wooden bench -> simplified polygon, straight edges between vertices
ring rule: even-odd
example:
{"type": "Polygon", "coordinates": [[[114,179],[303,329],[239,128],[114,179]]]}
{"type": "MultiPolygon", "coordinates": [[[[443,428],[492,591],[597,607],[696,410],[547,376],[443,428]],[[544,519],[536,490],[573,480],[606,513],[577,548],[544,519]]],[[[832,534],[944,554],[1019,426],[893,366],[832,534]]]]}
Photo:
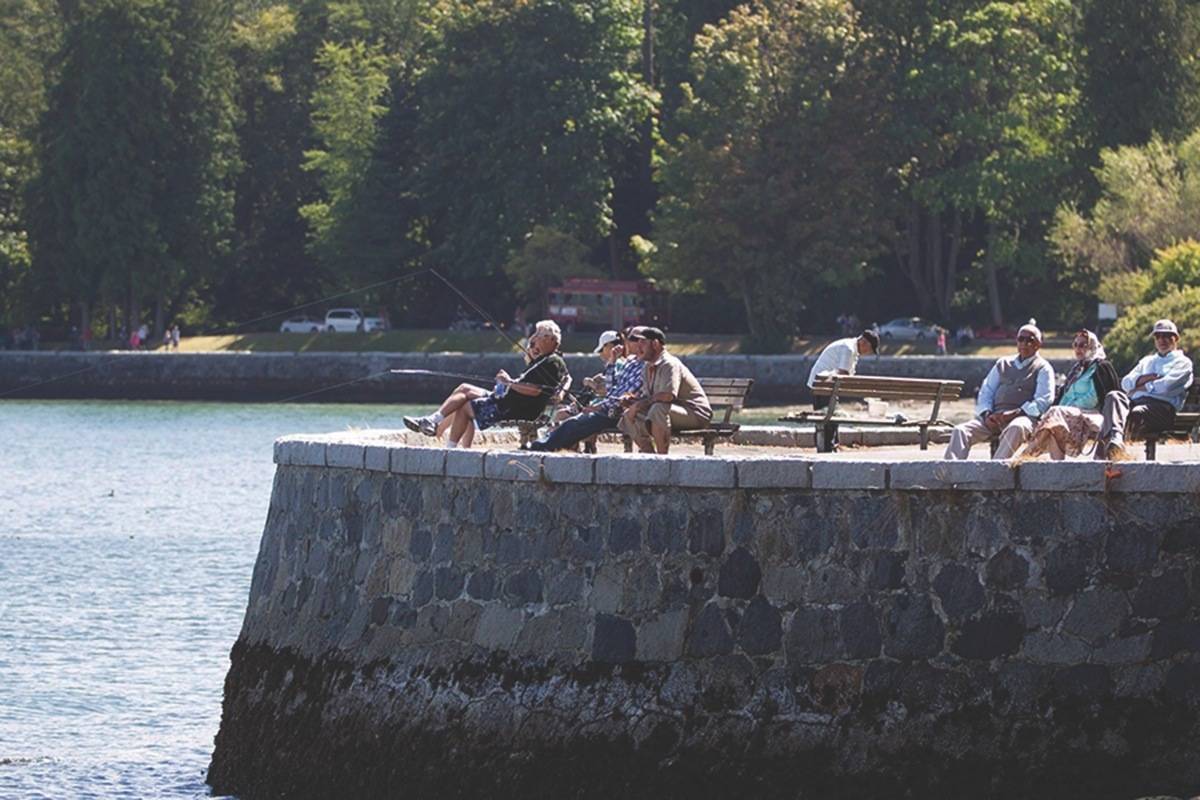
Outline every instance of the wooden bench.
{"type": "MultiPolygon", "coordinates": [[[[743,409],[746,398],[753,384],[753,379],[745,378],[716,378],[702,377],[697,380],[708,398],[714,414],[708,426],[704,428],[672,432],[672,441],[683,442],[698,438],[703,442],[705,455],[713,455],[716,440],[731,438],[740,428],[740,423],[730,422],[734,412],[739,412],[743,409]]],[[[625,452],[633,452],[633,443],[630,437],[622,435],[625,452]]]]}
{"type": "Polygon", "coordinates": [[[921,450],[928,449],[929,427],[952,427],[950,423],[938,418],[942,403],[958,399],[962,391],[963,381],[949,380],[832,374],[819,376],[812,387],[813,396],[829,398],[828,405],[822,410],[793,412],[780,419],[785,422],[810,422],[816,424],[819,432],[817,445],[820,452],[830,452],[840,424],[913,426],[919,429],[921,450]],[[929,418],[916,420],[837,416],[839,401],[849,399],[876,398],[886,400],[911,400],[932,402],[929,418]]]}
{"type": "Polygon", "coordinates": [[[1183,409],[1176,413],[1174,423],[1169,430],[1148,435],[1144,439],[1146,461],[1155,461],[1158,441],[1174,438],[1185,438],[1194,443],[1200,441],[1200,382],[1193,382],[1185,399],[1183,409]]]}

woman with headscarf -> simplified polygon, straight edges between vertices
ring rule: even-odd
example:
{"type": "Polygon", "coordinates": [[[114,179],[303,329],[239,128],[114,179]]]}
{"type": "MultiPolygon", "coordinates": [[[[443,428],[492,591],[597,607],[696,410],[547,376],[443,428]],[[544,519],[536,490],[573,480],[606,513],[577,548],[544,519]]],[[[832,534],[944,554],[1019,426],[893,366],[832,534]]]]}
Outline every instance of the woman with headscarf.
{"type": "Polygon", "coordinates": [[[1119,388],[1119,379],[1115,370],[1107,358],[1103,347],[1096,335],[1089,330],[1081,330],[1074,336],[1073,347],[1076,362],[1068,372],[1063,385],[1057,392],[1054,405],[1042,416],[1023,453],[1024,457],[1034,457],[1048,452],[1053,460],[1061,460],[1068,456],[1077,456],[1098,433],[1102,421],[1101,408],[1108,392],[1119,388]]]}

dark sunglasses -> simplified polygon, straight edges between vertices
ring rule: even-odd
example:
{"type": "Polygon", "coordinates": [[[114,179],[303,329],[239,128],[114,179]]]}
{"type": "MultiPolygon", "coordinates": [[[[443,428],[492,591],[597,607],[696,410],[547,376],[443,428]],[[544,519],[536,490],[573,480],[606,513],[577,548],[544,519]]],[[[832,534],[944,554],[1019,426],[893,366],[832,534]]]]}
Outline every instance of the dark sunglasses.
{"type": "Polygon", "coordinates": [[[1028,335],[1022,335],[1017,337],[1017,342],[1022,343],[1029,343],[1038,341],[1035,337],[1028,335]]]}

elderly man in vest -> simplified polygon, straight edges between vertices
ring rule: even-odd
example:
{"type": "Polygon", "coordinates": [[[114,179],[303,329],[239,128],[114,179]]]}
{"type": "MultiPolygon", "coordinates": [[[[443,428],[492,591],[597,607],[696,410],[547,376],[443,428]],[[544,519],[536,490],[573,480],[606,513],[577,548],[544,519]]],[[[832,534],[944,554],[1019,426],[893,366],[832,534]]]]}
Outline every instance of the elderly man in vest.
{"type": "Polygon", "coordinates": [[[975,418],[955,427],[945,454],[945,459],[967,459],[972,445],[1000,436],[995,458],[1007,459],[1029,438],[1037,421],[1053,402],[1055,385],[1053,367],[1038,354],[1042,341],[1042,333],[1032,322],[1021,327],[1017,336],[1017,355],[998,359],[981,386],[977,399],[975,418]]]}

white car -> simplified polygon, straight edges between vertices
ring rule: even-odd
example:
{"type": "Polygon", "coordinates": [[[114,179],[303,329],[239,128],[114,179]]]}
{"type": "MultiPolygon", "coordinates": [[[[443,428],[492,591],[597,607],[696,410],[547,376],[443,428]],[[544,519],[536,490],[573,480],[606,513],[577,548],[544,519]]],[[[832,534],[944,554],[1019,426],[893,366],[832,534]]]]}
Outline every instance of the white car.
{"type": "Polygon", "coordinates": [[[368,317],[360,309],[346,308],[328,310],[325,318],[324,329],[328,332],[370,332],[387,330],[387,325],[381,317],[368,317]]]}
{"type": "Polygon", "coordinates": [[[313,333],[320,332],[322,328],[321,322],[306,316],[300,316],[287,319],[280,326],[280,332],[289,333],[313,333]]]}
{"type": "Polygon", "coordinates": [[[937,337],[937,325],[927,320],[917,317],[899,318],[890,321],[880,327],[879,332],[882,339],[887,340],[914,340],[919,341],[927,339],[933,339],[937,337]]]}

